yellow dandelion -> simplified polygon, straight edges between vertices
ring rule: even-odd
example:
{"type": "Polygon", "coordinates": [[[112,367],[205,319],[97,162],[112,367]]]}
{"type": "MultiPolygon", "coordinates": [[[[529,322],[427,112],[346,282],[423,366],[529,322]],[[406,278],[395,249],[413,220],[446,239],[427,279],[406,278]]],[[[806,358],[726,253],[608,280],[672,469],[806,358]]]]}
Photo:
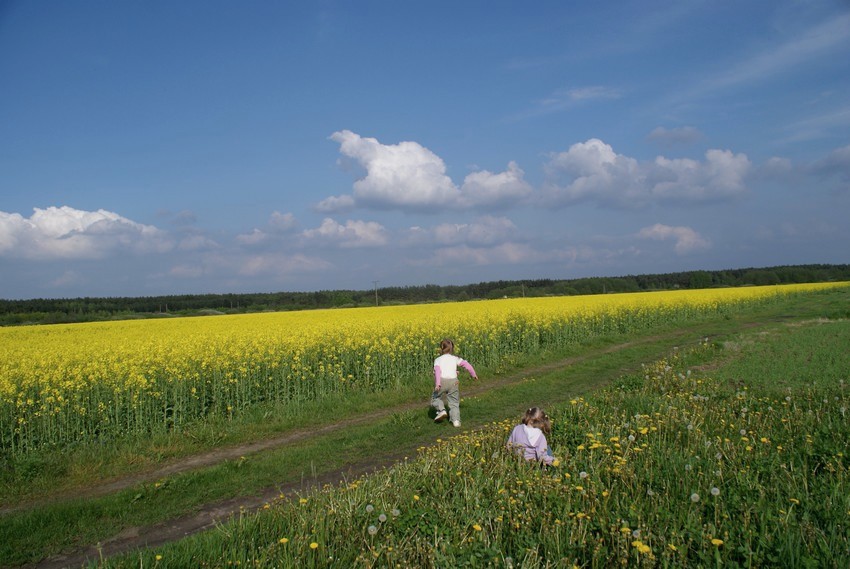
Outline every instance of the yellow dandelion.
{"type": "Polygon", "coordinates": [[[711,541],[712,544],[718,547],[724,544],[723,540],[717,538],[713,538],[711,541]]]}
{"type": "Polygon", "coordinates": [[[309,547],[313,550],[317,549],[319,546],[320,545],[316,542],[311,542],[309,547]]]}
{"type": "Polygon", "coordinates": [[[475,531],[482,531],[482,527],[478,524],[477,523],[472,526],[475,531]]]}
{"type": "Polygon", "coordinates": [[[288,543],[289,541],[289,539],[285,537],[281,538],[280,537],[279,543],[284,544],[288,543]]]}

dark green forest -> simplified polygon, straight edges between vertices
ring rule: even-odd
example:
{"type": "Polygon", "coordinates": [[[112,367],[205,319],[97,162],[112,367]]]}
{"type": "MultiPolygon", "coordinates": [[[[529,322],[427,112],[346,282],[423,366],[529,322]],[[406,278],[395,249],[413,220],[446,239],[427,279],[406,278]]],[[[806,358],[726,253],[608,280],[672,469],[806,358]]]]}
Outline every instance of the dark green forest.
{"type": "Polygon", "coordinates": [[[289,292],[222,294],[178,295],[147,297],[120,297],[16,300],[0,300],[0,325],[26,325],[177,316],[209,315],[332,308],[461,301],[503,298],[598,294],[646,291],[841,281],[850,281],[850,265],[829,265],[821,264],[686,272],[559,280],[545,279],[482,282],[476,284],[443,286],[435,285],[384,287],[368,290],[328,290],[312,292],[289,292]]]}

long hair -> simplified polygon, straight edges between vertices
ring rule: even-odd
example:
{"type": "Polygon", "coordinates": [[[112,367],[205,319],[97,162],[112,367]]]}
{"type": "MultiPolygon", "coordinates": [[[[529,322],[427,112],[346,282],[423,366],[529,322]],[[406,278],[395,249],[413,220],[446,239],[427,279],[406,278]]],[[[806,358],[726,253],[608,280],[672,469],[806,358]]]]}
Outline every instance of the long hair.
{"type": "Polygon", "coordinates": [[[443,339],[440,344],[440,349],[441,355],[453,353],[454,349],[454,344],[452,340],[448,339],[443,339]]]}
{"type": "Polygon", "coordinates": [[[535,427],[541,429],[547,436],[551,431],[551,421],[544,411],[538,407],[531,407],[523,414],[522,423],[531,427],[535,427]]]}

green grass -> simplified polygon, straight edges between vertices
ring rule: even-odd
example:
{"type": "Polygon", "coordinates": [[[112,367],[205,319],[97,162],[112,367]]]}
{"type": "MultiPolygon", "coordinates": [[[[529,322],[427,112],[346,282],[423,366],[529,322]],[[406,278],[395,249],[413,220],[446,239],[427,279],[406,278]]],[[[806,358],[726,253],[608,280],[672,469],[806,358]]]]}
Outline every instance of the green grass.
{"type": "MultiPolygon", "coordinates": [[[[198,425],[178,436],[115,443],[101,448],[84,447],[70,452],[43,453],[29,459],[32,464],[7,468],[2,477],[3,504],[14,504],[52,496],[51,490],[82,491],[112,477],[148,471],[202,451],[275,436],[329,422],[351,419],[371,410],[377,417],[338,431],[273,450],[233,459],[216,466],[148,481],[109,495],[96,498],[65,500],[3,515],[0,527],[0,564],[5,566],[32,562],[58,552],[104,540],[124,528],[152,524],[193,511],[205,503],[254,494],[287,481],[310,480],[353,464],[381,458],[391,451],[394,457],[414,456],[416,447],[434,444],[435,439],[457,434],[449,428],[431,423],[427,414],[428,380],[395,391],[310,403],[298,412],[261,408],[232,422],[198,425]]],[[[689,346],[705,336],[730,340],[730,349],[722,352],[721,360],[740,361],[731,347],[732,337],[742,327],[754,322],[771,337],[781,337],[788,322],[841,314],[849,295],[846,289],[824,294],[796,297],[743,313],[694,323],[675,329],[659,329],[636,336],[612,336],[563,351],[505,362],[497,375],[484,368],[478,371],[493,388],[465,398],[462,404],[464,432],[519,413],[534,402],[549,407],[568,401],[624,377],[634,377],[643,362],[654,361],[674,345],[689,346]],[[525,376],[522,371],[567,357],[577,358],[567,370],[542,371],[525,376]],[[632,345],[608,352],[608,347],[627,341],[632,345]],[[518,380],[499,385],[499,379],[512,375],[518,380]]],[[[574,441],[566,437],[561,445],[567,450],[574,441]]],[[[734,340],[743,347],[749,341],[743,338],[734,340]]],[[[440,552],[432,542],[427,551],[440,552]]]]}
{"type": "Polygon", "coordinates": [[[850,401],[850,363],[828,356],[846,348],[850,321],[837,321],[789,327],[787,331],[758,335],[760,341],[751,345],[748,333],[735,338],[740,349],[731,354],[712,341],[681,348],[633,373],[623,375],[609,388],[549,409],[556,423],[551,443],[563,460],[558,468],[541,469],[514,457],[502,447],[515,417],[424,449],[417,458],[380,473],[305,494],[301,500],[280,500],[258,515],[243,515],[224,527],[169,546],[107,561],[105,567],[209,565],[303,567],[345,566],[480,567],[644,566],[845,567],[850,563],[850,488],[847,405],[850,401]],[[808,362],[826,362],[826,380],[808,362]],[[779,363],[764,365],[778,349],[783,355],[779,363]],[[789,380],[785,365],[798,372],[789,380]],[[776,396],[776,381],[781,381],[781,396],[776,396]]]}

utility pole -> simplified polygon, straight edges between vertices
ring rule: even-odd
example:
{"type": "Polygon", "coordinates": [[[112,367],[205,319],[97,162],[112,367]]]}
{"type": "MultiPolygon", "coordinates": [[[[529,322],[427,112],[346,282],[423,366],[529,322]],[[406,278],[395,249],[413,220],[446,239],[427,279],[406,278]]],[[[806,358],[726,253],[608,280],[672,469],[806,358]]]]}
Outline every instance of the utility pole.
{"type": "Polygon", "coordinates": [[[373,282],[375,289],[375,302],[376,308],[378,305],[378,288],[377,286],[379,281],[378,280],[374,280],[373,282]]]}

